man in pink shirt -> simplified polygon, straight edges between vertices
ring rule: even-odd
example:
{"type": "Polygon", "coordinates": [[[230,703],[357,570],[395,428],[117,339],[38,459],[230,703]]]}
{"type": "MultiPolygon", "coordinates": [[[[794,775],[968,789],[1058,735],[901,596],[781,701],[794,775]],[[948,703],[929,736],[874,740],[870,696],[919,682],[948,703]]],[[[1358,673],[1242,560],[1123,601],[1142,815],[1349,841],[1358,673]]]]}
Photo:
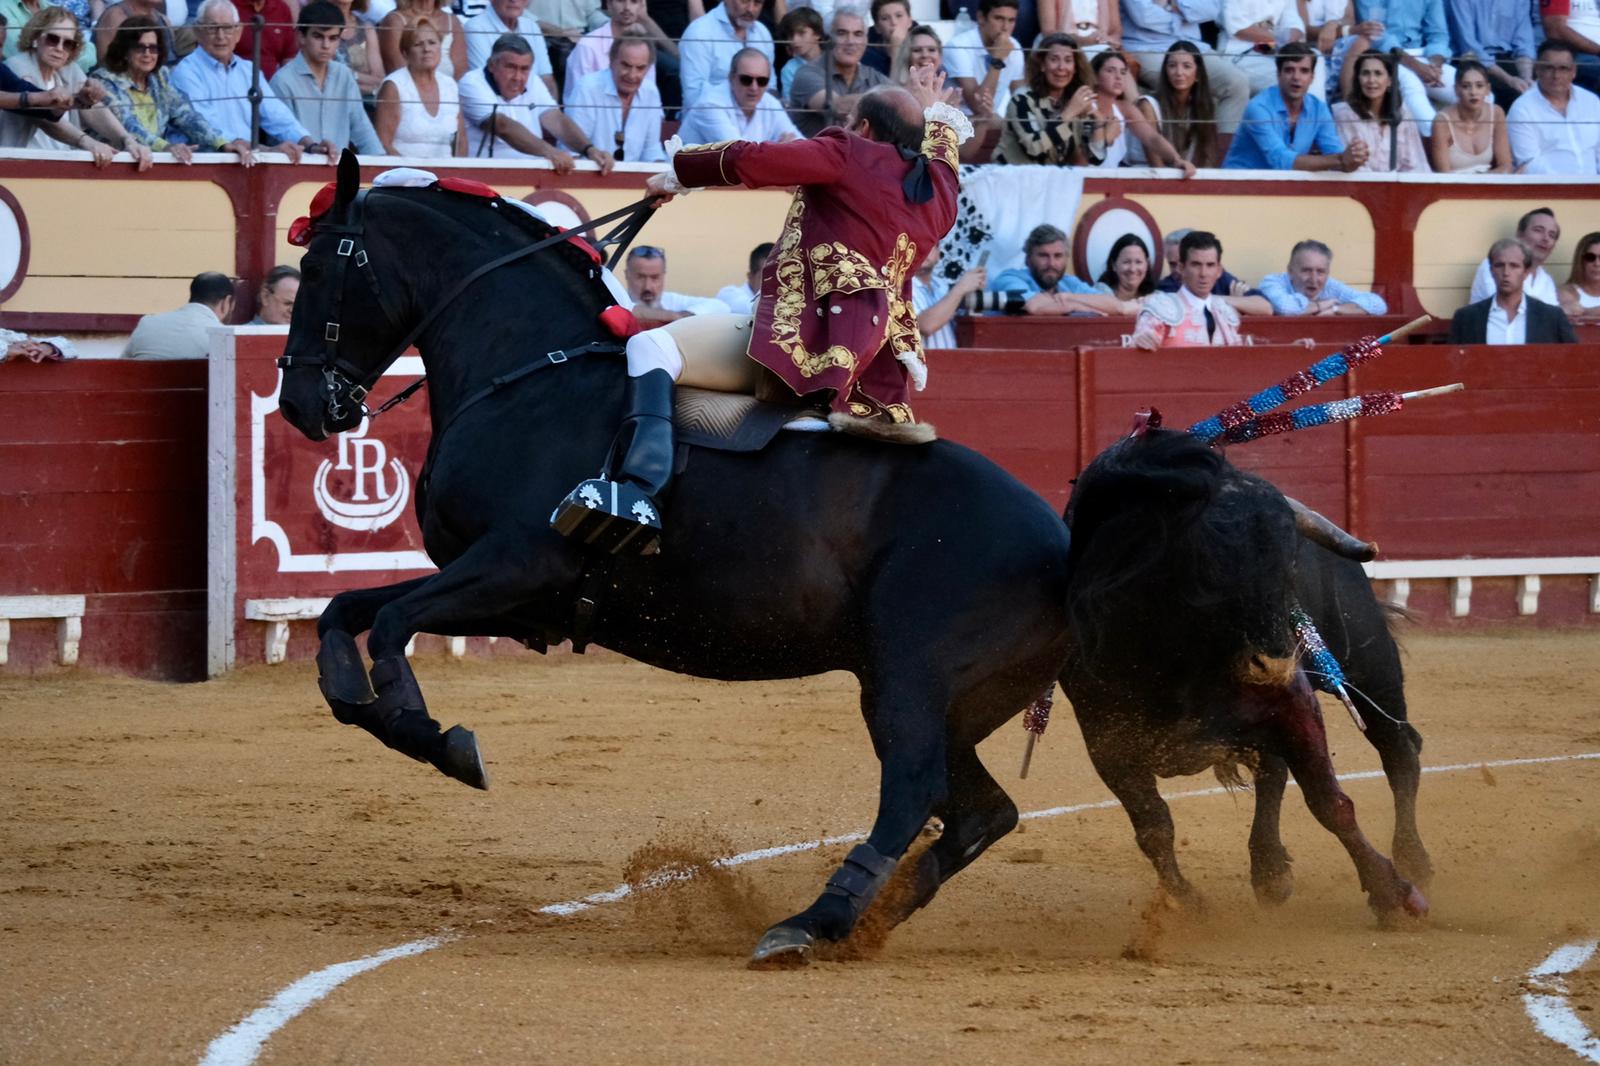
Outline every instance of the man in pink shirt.
{"type": "MultiPolygon", "coordinates": [[[[659,47],[668,42],[646,13],[646,0],[608,0],[606,7],[612,21],[587,33],[577,42],[567,61],[563,94],[563,99],[570,95],[577,84],[585,75],[610,67],[610,50],[614,37],[634,26],[659,47]]],[[[656,85],[655,66],[653,62],[646,76],[647,84],[656,85]]]]}
{"type": "Polygon", "coordinates": [[[1240,344],[1239,317],[1233,307],[1214,295],[1212,291],[1222,272],[1220,241],[1210,232],[1192,231],[1182,239],[1179,249],[1179,272],[1184,282],[1177,293],[1156,292],[1149,296],[1136,320],[1132,340],[1133,346],[1150,351],[1171,347],[1240,344]]]}

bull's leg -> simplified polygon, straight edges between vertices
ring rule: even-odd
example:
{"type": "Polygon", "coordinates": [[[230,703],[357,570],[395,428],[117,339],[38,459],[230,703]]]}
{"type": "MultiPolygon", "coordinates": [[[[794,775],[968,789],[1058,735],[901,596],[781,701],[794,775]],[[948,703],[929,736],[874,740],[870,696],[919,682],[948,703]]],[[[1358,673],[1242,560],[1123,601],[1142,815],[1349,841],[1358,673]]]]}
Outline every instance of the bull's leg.
{"type": "Polygon", "coordinates": [[[877,815],[867,841],[854,847],[812,906],[766,930],[751,958],[752,967],[779,967],[805,963],[817,938],[835,941],[845,938],[933,813],[947,798],[946,726],[948,697],[933,684],[911,682],[887,690],[863,682],[863,712],[881,765],[880,795],[877,815]]]}
{"type": "Polygon", "coordinates": [[[1090,742],[1087,747],[1097,773],[1123,806],[1133,825],[1138,846],[1154,866],[1162,889],[1172,898],[1190,908],[1199,909],[1204,905],[1202,895],[1182,875],[1175,854],[1175,830],[1169,807],[1160,794],[1156,775],[1121,749],[1113,750],[1090,742]]]}
{"type": "Polygon", "coordinates": [[[1404,911],[1419,918],[1427,913],[1427,903],[1421,893],[1397,872],[1392,862],[1372,846],[1357,826],[1353,803],[1339,785],[1328,751],[1325,730],[1319,706],[1303,673],[1297,671],[1293,683],[1285,690],[1281,712],[1270,719],[1282,748],[1281,753],[1302,790],[1308,807],[1322,825],[1337,836],[1351,856],[1371,907],[1384,922],[1404,911]]]}
{"type": "Polygon", "coordinates": [[[1281,842],[1280,825],[1281,806],[1287,782],[1288,770],[1283,760],[1275,755],[1263,753],[1254,779],[1255,811],[1249,841],[1252,885],[1259,903],[1270,905],[1282,903],[1290,897],[1294,886],[1291,857],[1281,842]]]}
{"type": "Polygon", "coordinates": [[[982,764],[972,746],[961,746],[950,751],[947,779],[947,800],[937,811],[944,828],[935,843],[919,856],[905,893],[896,899],[879,902],[893,907],[885,915],[890,925],[897,925],[931,900],[941,886],[1018,825],[1018,808],[982,764]]]}
{"type": "Polygon", "coordinates": [[[1405,719],[1404,691],[1397,686],[1387,690],[1363,687],[1372,699],[1357,693],[1353,696],[1368,726],[1366,736],[1378,752],[1393,795],[1395,810],[1393,853],[1395,864],[1405,877],[1424,888],[1432,880],[1432,862],[1421,840],[1417,825],[1417,798],[1421,775],[1420,754],[1423,739],[1405,719]]]}

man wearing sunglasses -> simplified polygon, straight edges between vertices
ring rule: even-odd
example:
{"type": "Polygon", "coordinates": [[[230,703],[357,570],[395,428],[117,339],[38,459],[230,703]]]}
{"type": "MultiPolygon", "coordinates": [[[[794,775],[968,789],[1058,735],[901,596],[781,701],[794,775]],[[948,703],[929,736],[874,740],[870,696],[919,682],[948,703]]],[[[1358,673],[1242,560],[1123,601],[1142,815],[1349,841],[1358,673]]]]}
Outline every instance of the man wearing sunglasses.
{"type": "Polygon", "coordinates": [[[798,139],[801,135],[775,96],[767,92],[771,81],[771,64],[763,52],[747,47],[733,57],[727,82],[709,90],[699,103],[687,112],[679,133],[685,144],[707,144],[735,140],[755,142],[783,142],[798,139]]]}
{"type": "Polygon", "coordinates": [[[909,71],[907,87],[881,86],[862,95],[841,127],[826,128],[813,138],[779,144],[738,141],[678,149],[667,169],[651,176],[646,187],[660,205],[697,187],[797,188],[778,241],[763,265],[754,315],[696,315],[632,335],[625,346],[629,380],[623,424],[606,475],[580,483],[556,509],[551,525],[562,533],[654,547],[661,524],[659,497],[670,481],[674,458],[673,396],[676,384],[765,395],[827,407],[834,416],[890,423],[913,422],[908,395],[927,381],[910,284],[918,264],[955,223],[960,141],[972,127],[943,97],[944,74],[929,67],[909,71]]]}

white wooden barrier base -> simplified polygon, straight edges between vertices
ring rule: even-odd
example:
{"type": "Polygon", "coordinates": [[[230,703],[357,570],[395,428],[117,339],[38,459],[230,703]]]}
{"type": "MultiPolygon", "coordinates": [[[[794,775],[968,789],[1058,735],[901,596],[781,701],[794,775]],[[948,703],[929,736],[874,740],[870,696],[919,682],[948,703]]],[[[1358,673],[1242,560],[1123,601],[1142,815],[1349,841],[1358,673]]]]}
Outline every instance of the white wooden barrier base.
{"type": "MultiPolygon", "coordinates": [[[[285,661],[291,622],[317,620],[330,603],[330,598],[280,598],[246,600],[244,612],[246,620],[266,622],[264,653],[265,663],[276,664],[285,661]]],[[[467,649],[466,637],[448,637],[447,641],[450,656],[463,659],[467,649]]],[[[415,652],[415,636],[406,644],[405,653],[408,658],[415,652]]]]}
{"type": "Polygon", "coordinates": [[[35,595],[31,596],[0,596],[0,666],[8,662],[11,619],[57,619],[57,659],[61,665],[74,665],[78,662],[82,630],[82,620],[85,610],[85,597],[81,595],[35,595]]]}
{"type": "Polygon", "coordinates": [[[1421,560],[1366,563],[1364,567],[1369,579],[1391,581],[1390,601],[1403,608],[1407,605],[1413,579],[1444,579],[1449,581],[1450,614],[1455,617],[1466,617],[1470,614],[1473,577],[1509,577],[1517,579],[1516,600],[1519,615],[1530,616],[1537,614],[1542,576],[1567,575],[1589,576],[1590,580],[1589,612],[1600,614],[1600,557],[1571,557],[1563,558],[1421,560]]]}

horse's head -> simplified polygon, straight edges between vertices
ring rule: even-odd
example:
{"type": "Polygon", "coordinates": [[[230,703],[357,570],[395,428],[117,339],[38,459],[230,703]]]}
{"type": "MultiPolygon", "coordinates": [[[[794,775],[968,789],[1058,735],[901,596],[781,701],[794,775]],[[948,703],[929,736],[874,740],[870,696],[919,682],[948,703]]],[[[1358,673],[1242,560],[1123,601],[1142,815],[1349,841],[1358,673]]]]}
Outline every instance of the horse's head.
{"type": "Polygon", "coordinates": [[[366,413],[361,400],[388,365],[405,333],[391,304],[397,294],[385,294],[379,284],[364,232],[365,195],[360,190],[359,168],[355,155],[347,149],[340,160],[336,183],[313,200],[311,218],[296,221],[289,240],[307,248],[301,264],[303,282],[296,300],[284,353],[277,363],[283,372],[278,404],[284,419],[309,438],[317,441],[357,426],[366,413]]]}

